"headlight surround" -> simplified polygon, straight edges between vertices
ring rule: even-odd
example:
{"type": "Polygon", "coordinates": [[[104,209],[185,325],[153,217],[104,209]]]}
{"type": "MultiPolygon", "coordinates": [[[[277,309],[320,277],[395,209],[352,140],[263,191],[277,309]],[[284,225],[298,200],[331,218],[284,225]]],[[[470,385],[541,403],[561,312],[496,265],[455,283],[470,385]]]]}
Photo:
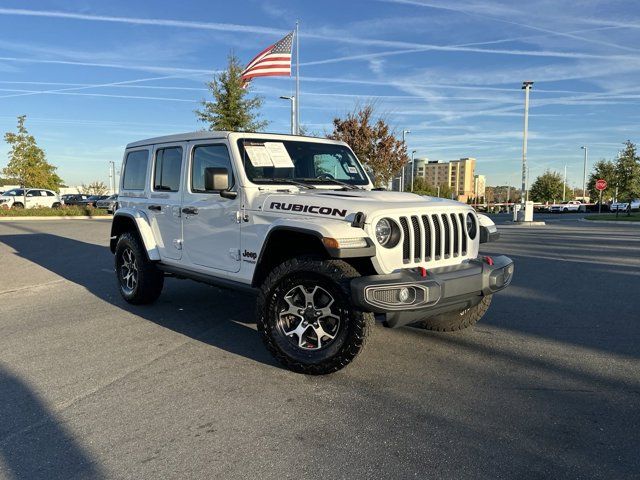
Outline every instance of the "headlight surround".
{"type": "Polygon", "coordinates": [[[381,218],[377,223],[375,227],[375,231],[376,239],[380,245],[384,246],[390,241],[392,233],[392,228],[390,219],[385,218],[381,218]]]}
{"type": "Polygon", "coordinates": [[[375,224],[375,236],[378,244],[386,248],[393,248],[398,244],[400,237],[400,230],[396,222],[389,218],[382,218],[375,224]]]}
{"type": "Polygon", "coordinates": [[[466,219],[466,227],[467,233],[470,239],[475,239],[477,235],[478,230],[476,216],[472,213],[471,212],[467,214],[466,219]]]}

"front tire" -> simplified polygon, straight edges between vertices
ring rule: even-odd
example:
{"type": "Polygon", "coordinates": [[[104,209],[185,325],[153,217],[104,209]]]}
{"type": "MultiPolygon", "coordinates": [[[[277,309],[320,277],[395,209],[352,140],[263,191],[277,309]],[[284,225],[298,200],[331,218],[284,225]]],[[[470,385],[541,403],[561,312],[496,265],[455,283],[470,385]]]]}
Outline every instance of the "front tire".
{"type": "Polygon", "coordinates": [[[303,257],[287,260],[275,268],[264,281],[257,300],[257,325],[266,347],[278,361],[290,370],[300,373],[318,375],[331,373],[341,369],[351,362],[361,351],[373,323],[373,315],[356,309],[351,304],[349,286],[350,280],[359,276],[358,272],[346,262],[339,260],[323,260],[303,257]]]}
{"type": "Polygon", "coordinates": [[[120,293],[125,300],[132,304],[148,304],[154,302],[161,293],[164,281],[164,274],[148,259],[140,241],[137,236],[130,232],[126,232],[119,237],[117,243],[115,251],[115,268],[120,293]]]}
{"type": "Polygon", "coordinates": [[[411,326],[431,331],[448,332],[462,330],[467,328],[478,322],[486,313],[491,303],[493,295],[488,295],[483,297],[479,304],[459,312],[450,312],[422,320],[411,324],[411,326]]]}

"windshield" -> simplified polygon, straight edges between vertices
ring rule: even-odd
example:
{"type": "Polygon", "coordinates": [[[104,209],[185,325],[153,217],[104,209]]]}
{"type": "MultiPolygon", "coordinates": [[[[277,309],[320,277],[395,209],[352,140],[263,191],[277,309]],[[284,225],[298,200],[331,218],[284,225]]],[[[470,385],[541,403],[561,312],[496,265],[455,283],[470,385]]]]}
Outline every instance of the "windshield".
{"type": "Polygon", "coordinates": [[[20,196],[24,194],[23,190],[21,189],[14,189],[3,193],[2,196],[20,196]]]}
{"type": "Polygon", "coordinates": [[[363,169],[348,147],[341,145],[304,141],[277,140],[252,138],[238,140],[238,146],[248,179],[256,184],[285,183],[323,184],[340,186],[346,184],[353,186],[366,185],[370,182],[363,169]]]}

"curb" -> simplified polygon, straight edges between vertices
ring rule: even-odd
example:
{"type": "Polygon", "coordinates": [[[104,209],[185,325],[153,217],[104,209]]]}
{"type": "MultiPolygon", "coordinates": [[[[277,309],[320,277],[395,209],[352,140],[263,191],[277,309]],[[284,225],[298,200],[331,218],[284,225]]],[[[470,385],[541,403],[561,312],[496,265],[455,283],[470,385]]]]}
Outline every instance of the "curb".
{"type": "Polygon", "coordinates": [[[577,221],[596,224],[604,224],[623,225],[627,225],[640,226],[640,221],[613,221],[593,220],[589,220],[582,218],[584,219],[580,219],[577,221]]]}
{"type": "Polygon", "coordinates": [[[527,227],[546,226],[546,223],[543,221],[538,221],[518,222],[511,221],[507,223],[504,225],[518,226],[527,227]]]}
{"type": "Polygon", "coordinates": [[[109,215],[110,216],[104,215],[106,216],[31,216],[33,217],[25,216],[24,217],[18,216],[13,217],[7,216],[0,216],[0,222],[23,221],[36,221],[59,220],[111,220],[113,216],[109,215]]]}

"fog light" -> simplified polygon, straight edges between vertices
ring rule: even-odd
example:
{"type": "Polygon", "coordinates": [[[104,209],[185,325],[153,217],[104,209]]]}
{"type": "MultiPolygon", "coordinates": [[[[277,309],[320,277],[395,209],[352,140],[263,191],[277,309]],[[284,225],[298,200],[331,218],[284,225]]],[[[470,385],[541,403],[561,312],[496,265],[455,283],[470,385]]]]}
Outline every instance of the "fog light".
{"type": "Polygon", "coordinates": [[[408,288],[406,287],[402,287],[404,288],[400,289],[399,296],[399,300],[404,303],[407,303],[410,297],[410,292],[408,288]]]}

